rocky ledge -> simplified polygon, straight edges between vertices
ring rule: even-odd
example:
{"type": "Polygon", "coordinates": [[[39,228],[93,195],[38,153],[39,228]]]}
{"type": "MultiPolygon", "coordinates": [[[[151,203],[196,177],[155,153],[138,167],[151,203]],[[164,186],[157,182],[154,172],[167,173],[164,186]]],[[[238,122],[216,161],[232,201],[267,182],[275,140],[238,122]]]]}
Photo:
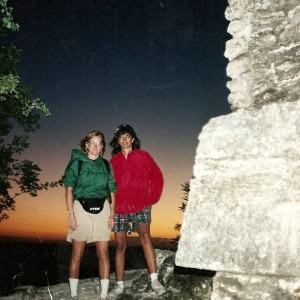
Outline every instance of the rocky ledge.
{"type": "MultiPolygon", "coordinates": [[[[116,300],[136,300],[140,299],[147,300],[153,299],[178,300],[200,299],[205,300],[210,299],[212,288],[212,279],[215,273],[210,271],[182,268],[175,266],[175,255],[173,251],[160,250],[156,250],[157,263],[159,271],[159,281],[166,287],[167,291],[164,295],[157,296],[151,289],[148,273],[146,269],[134,270],[129,270],[125,271],[125,286],[124,293],[116,298],[116,300]]],[[[55,285],[50,285],[45,287],[23,286],[15,289],[15,293],[1,298],[2,299],[18,300],[21,299],[42,299],[61,300],[70,299],[69,286],[67,282],[55,285]]],[[[100,293],[100,286],[98,278],[92,278],[88,279],[83,279],[79,281],[78,293],[81,300],[86,300],[99,299],[100,293]]],[[[110,288],[112,288],[116,282],[114,275],[111,274],[110,288]]]]}

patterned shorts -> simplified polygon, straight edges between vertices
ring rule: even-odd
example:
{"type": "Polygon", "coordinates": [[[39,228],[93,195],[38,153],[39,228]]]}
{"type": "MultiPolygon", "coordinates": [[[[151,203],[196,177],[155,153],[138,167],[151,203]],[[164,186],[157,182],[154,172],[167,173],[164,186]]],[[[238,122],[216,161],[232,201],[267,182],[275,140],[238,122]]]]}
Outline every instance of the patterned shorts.
{"type": "Polygon", "coordinates": [[[131,232],[137,232],[137,229],[140,224],[150,224],[151,222],[151,206],[147,206],[149,207],[146,207],[142,210],[138,212],[125,215],[121,215],[117,214],[115,216],[115,224],[113,228],[112,229],[113,232],[126,232],[131,235],[131,232]]]}

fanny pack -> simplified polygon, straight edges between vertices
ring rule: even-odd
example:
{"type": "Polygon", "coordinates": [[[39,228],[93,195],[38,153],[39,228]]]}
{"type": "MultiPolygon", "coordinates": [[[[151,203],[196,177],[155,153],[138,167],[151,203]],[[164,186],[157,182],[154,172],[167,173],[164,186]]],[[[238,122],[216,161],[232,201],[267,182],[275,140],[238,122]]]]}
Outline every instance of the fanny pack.
{"type": "Polygon", "coordinates": [[[103,209],[104,204],[107,199],[108,198],[85,198],[87,199],[79,198],[81,199],[77,199],[80,203],[85,211],[92,214],[96,214],[100,213],[103,209]]]}

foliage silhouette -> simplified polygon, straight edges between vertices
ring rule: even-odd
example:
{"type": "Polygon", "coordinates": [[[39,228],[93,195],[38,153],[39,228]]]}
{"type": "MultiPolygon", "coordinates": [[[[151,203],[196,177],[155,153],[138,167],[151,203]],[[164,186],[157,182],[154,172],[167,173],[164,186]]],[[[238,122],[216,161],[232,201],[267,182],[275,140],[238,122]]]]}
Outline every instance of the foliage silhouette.
{"type": "Polygon", "coordinates": [[[8,218],[6,211],[11,210],[15,210],[15,198],[23,193],[28,194],[32,197],[36,197],[38,191],[61,185],[61,181],[40,183],[39,178],[41,169],[32,161],[25,159],[21,160],[22,153],[30,146],[28,141],[29,137],[27,133],[36,131],[40,126],[40,121],[41,117],[51,115],[48,109],[40,98],[31,99],[32,93],[30,87],[20,84],[20,78],[17,69],[17,65],[20,59],[21,54],[21,50],[12,45],[4,46],[5,39],[9,32],[19,30],[19,25],[13,22],[12,8],[8,6],[7,0],[0,0],[0,101],[0,222],[8,218]],[[12,134],[13,128],[20,132],[17,136],[12,134]]]}
{"type": "MultiPolygon", "coordinates": [[[[181,184],[183,192],[184,192],[183,201],[182,203],[181,201],[181,206],[179,208],[180,211],[185,212],[190,190],[190,182],[188,181],[181,184]]],[[[175,230],[180,232],[182,224],[181,223],[177,223],[174,228],[175,230]]],[[[179,235],[178,238],[179,240],[179,235]]]]}

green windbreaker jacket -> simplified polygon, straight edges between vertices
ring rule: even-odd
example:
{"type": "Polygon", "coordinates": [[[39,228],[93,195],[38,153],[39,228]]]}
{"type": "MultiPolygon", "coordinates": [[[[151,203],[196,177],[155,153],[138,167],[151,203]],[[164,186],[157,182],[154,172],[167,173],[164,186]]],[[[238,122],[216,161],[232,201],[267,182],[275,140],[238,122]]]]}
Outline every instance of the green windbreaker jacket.
{"type": "Polygon", "coordinates": [[[74,199],[83,198],[104,198],[108,196],[106,186],[107,179],[110,192],[116,192],[116,184],[114,180],[113,170],[110,164],[110,173],[108,176],[106,166],[101,156],[96,160],[90,160],[87,156],[82,150],[78,149],[73,149],[71,155],[71,159],[66,168],[63,181],[65,187],[73,187],[73,195],[74,199]],[[80,173],[78,178],[78,163],[80,159],[82,162],[80,173]]]}

